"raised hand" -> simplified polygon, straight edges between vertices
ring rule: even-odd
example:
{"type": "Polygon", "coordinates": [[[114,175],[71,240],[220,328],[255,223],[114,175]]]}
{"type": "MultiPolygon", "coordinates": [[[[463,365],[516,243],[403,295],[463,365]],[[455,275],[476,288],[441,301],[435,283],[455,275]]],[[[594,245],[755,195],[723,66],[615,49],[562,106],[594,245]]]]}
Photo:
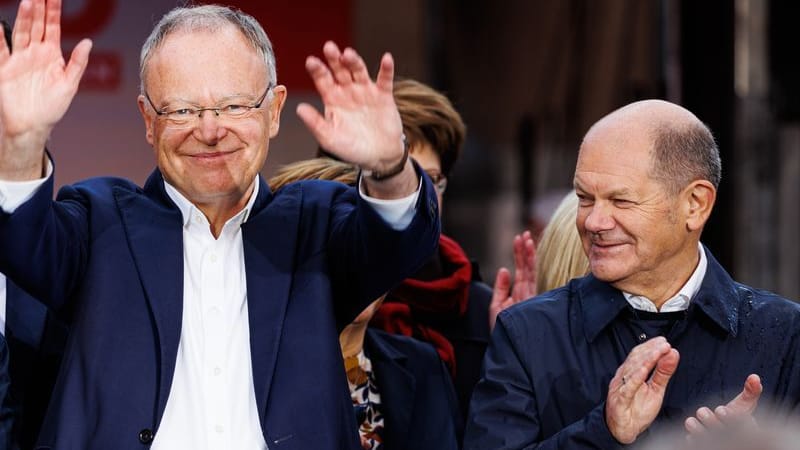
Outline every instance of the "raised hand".
{"type": "Polygon", "coordinates": [[[325,43],[323,50],[327,65],[313,55],[307,58],[306,67],[322,99],[324,106],[324,116],[309,104],[298,105],[297,113],[324,149],[341,159],[369,170],[384,172],[398,163],[403,157],[402,125],[393,97],[394,60],[388,53],[382,57],[376,81],[372,81],[362,58],[351,47],[342,51],[331,41],[325,43]]]}
{"type": "Polygon", "coordinates": [[[0,47],[0,178],[7,180],[41,178],[42,154],[46,141],[53,127],[64,115],[77,91],[80,79],[87,65],[92,43],[87,39],[82,40],[73,51],[69,62],[65,62],[61,50],[60,22],[61,14],[61,0],[21,0],[12,36],[13,53],[9,51],[5,44],[0,47]]]}
{"type": "Polygon", "coordinates": [[[638,436],[651,425],[660,411],[668,382],[676,370],[679,360],[679,353],[662,337],[656,337],[633,348],[610,382],[606,403],[606,422],[611,433],[617,441],[626,445],[635,441],[638,436]]]}
{"type": "Polygon", "coordinates": [[[512,286],[510,271],[503,267],[498,270],[493,289],[493,295],[489,307],[489,321],[490,331],[494,328],[497,315],[503,310],[516,303],[520,302],[536,295],[536,273],[535,246],[530,231],[526,231],[521,235],[516,235],[513,242],[515,267],[514,272],[514,281],[512,286]]]}
{"type": "Polygon", "coordinates": [[[684,423],[685,428],[690,436],[699,435],[710,429],[716,429],[721,427],[727,423],[735,423],[739,424],[743,420],[748,421],[753,421],[752,414],[758,404],[759,399],[763,389],[759,376],[755,374],[750,374],[745,381],[743,389],[737,396],[725,405],[721,405],[712,410],[707,407],[702,407],[697,410],[695,416],[687,418],[684,423]]]}

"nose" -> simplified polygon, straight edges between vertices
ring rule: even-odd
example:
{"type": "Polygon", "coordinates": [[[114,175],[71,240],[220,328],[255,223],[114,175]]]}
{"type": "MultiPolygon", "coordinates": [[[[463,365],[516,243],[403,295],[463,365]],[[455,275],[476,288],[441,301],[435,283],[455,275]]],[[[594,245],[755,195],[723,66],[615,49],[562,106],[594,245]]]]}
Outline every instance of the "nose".
{"type": "Polygon", "coordinates": [[[218,111],[207,109],[200,112],[197,126],[195,127],[194,134],[197,139],[207,145],[215,145],[226,136],[228,131],[226,127],[220,125],[220,119],[217,112],[218,111]]]}
{"type": "Polygon", "coordinates": [[[591,207],[582,207],[584,215],[584,229],[589,232],[594,233],[599,233],[613,229],[615,225],[615,222],[611,213],[609,205],[605,204],[602,202],[595,202],[591,207]]]}

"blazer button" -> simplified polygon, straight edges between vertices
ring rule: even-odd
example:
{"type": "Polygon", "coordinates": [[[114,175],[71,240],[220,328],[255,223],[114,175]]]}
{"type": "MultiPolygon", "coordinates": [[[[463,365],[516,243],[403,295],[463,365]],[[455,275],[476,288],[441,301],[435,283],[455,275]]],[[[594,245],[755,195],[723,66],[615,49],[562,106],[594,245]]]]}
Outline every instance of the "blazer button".
{"type": "Polygon", "coordinates": [[[154,436],[153,432],[149,429],[145,428],[140,431],[138,436],[139,440],[142,444],[150,444],[153,440],[154,436]]]}

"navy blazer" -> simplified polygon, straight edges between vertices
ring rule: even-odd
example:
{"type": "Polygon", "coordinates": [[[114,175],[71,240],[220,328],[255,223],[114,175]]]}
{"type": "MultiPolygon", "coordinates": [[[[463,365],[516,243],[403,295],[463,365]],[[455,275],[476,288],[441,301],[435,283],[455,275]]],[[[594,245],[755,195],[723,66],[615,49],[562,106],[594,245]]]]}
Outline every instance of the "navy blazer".
{"type": "Polygon", "coordinates": [[[381,411],[384,417],[384,441],[386,450],[458,450],[461,431],[458,405],[450,375],[433,347],[429,344],[404,336],[394,335],[368,327],[364,342],[364,352],[371,362],[381,400],[381,411]]]}
{"type": "MultiPolygon", "coordinates": [[[[642,323],[618,289],[589,275],[572,281],[567,285],[511,307],[499,314],[490,346],[485,356],[483,374],[473,394],[465,438],[465,449],[614,449],[622,447],[612,436],[605,422],[605,404],[610,380],[641,337],[630,333],[632,324],[642,323]]],[[[653,424],[637,440],[637,444],[673,426],[682,431],[682,422],[701,406],[715,407],[728,402],[742,390],[746,377],[752,373],[760,374],[764,390],[759,404],[795,413],[800,412],[800,305],[768,292],[754,289],[734,281],[705,248],[708,261],[707,272],[689,307],[663,334],[680,355],[678,367],[669,382],[661,409],[653,424]]]]}
{"type": "MultiPolygon", "coordinates": [[[[165,192],[162,175],[155,170],[143,189],[124,179],[97,178],[62,188],[56,201],[52,201],[53,177],[13,214],[0,214],[0,269],[71,322],[71,330],[58,379],[39,441],[40,448],[118,450],[147,448],[158,430],[172,382],[181,328],[183,292],[183,246],[181,213],[165,192]]],[[[263,435],[270,449],[359,449],[356,427],[338,343],[338,331],[383,292],[416,270],[436,248],[439,230],[437,201],[429,178],[424,180],[413,220],[404,231],[393,230],[353,189],[340,183],[317,181],[293,183],[272,194],[260,176],[259,194],[242,231],[246,269],[252,366],[256,401],[263,435]]]]}
{"type": "Polygon", "coordinates": [[[10,382],[8,370],[8,350],[5,339],[0,332],[0,449],[9,449],[11,444],[11,431],[13,423],[13,410],[9,404],[9,395],[10,382]]]}
{"type": "Polygon", "coordinates": [[[9,371],[11,382],[9,390],[9,406],[13,410],[14,420],[12,431],[11,449],[29,449],[34,447],[51,396],[67,337],[68,331],[67,326],[48,311],[47,307],[14,284],[10,279],[6,279],[6,325],[5,336],[10,354],[9,371]]]}

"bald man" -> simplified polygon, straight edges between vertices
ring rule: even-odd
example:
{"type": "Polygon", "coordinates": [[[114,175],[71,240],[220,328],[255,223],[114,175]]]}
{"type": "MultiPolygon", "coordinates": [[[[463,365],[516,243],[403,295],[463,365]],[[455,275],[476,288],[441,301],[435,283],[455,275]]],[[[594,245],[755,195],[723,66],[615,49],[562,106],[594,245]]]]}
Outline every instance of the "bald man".
{"type": "Polygon", "coordinates": [[[683,424],[691,435],[737,418],[749,418],[767,396],[777,409],[794,412],[800,398],[799,358],[800,308],[792,301],[734,282],[699,240],[713,207],[721,175],[720,155],[710,130],[688,110],[667,102],[651,100],[630,104],[602,118],[588,131],[581,146],[573,182],[579,199],[577,225],[592,273],[500,313],[479,383],[473,395],[465,441],[466,449],[575,448],[611,449],[643,440],[661,426],[683,424]]]}

